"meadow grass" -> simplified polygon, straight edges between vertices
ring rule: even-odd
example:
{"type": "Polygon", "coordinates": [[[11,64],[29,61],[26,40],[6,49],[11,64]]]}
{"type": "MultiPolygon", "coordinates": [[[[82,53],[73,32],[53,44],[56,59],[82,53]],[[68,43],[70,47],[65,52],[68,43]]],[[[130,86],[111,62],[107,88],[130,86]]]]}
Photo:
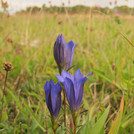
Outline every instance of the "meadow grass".
{"type": "MultiPolygon", "coordinates": [[[[97,121],[106,109],[108,105],[110,105],[110,109],[106,124],[105,125],[105,132],[108,133],[115,117],[119,110],[121,98],[124,94],[124,108],[119,133],[121,134],[125,133],[134,134],[134,64],[134,49],[120,33],[120,32],[126,35],[129,40],[133,43],[134,41],[134,24],[133,26],[134,16],[121,16],[120,19],[121,24],[118,24],[115,20],[114,16],[110,15],[92,15],[92,17],[88,14],[76,14],[72,15],[68,14],[64,14],[60,15],[56,14],[44,14],[41,12],[37,14],[18,14],[8,17],[4,15],[0,17],[0,69],[1,73],[0,80],[0,98],[2,98],[2,91],[4,82],[5,72],[2,66],[4,62],[8,61],[12,63],[13,67],[12,71],[9,72],[6,87],[6,93],[4,99],[4,107],[2,119],[0,126],[2,134],[14,134],[30,133],[38,134],[46,132],[52,133],[50,115],[45,102],[44,87],[45,82],[52,79],[57,82],[56,74],[58,74],[57,66],[54,60],[53,53],[54,42],[59,34],[63,34],[67,42],[73,40],[75,44],[78,43],[74,53],[73,63],[74,67],[69,72],[74,73],[78,67],[86,75],[93,70],[93,75],[89,76],[84,88],[84,95],[81,107],[81,115],[79,119],[79,128],[89,119],[92,126],[97,121]]],[[[64,130],[62,120],[57,133],[63,133],[64,130]]],[[[70,112],[68,112],[67,121],[67,130],[70,125],[70,112]]],[[[59,115],[62,119],[63,113],[63,105],[59,115]]],[[[69,107],[67,104],[67,108],[69,111],[69,107]]]]}

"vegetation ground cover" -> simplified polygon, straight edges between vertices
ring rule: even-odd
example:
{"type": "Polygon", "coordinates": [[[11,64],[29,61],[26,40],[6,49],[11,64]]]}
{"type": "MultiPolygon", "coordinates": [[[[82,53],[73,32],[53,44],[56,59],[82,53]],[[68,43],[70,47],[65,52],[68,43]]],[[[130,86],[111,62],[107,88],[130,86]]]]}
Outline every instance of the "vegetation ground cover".
{"type": "MultiPolygon", "coordinates": [[[[125,35],[133,44],[134,40],[134,28],[133,24],[134,18],[133,16],[119,16],[120,22],[119,25],[114,16],[115,15],[111,15],[77,14],[72,15],[68,14],[57,15],[59,14],[45,14],[41,12],[34,14],[27,13],[17,14],[12,16],[2,15],[0,17],[0,89],[3,89],[5,74],[5,72],[2,65],[7,61],[11,62],[14,68],[9,72],[7,80],[5,97],[4,98],[4,107],[1,125],[0,124],[2,134],[23,133],[32,133],[37,134],[49,131],[51,134],[51,121],[49,117],[49,112],[45,103],[44,86],[45,82],[52,79],[57,82],[56,74],[58,74],[58,69],[53,57],[53,49],[55,40],[59,34],[63,34],[66,41],[73,40],[75,44],[78,43],[78,45],[75,49],[73,64],[74,66],[69,72],[74,73],[77,68],[80,68],[85,75],[92,71],[93,71],[93,75],[89,78],[85,85],[83,101],[81,107],[81,114],[79,120],[79,128],[89,120],[91,126],[94,126],[98,119],[100,119],[108,106],[110,105],[107,121],[106,121],[104,126],[106,134],[108,133],[115,118],[119,110],[122,96],[124,95],[124,108],[119,129],[119,133],[126,133],[133,134],[134,132],[134,76],[134,49],[126,39],[121,34],[125,35]]],[[[70,112],[67,117],[68,130],[70,126],[70,112]]],[[[63,133],[63,126],[62,122],[60,127],[57,133],[63,133]]],[[[0,90],[0,98],[2,98],[3,90],[0,90]]],[[[63,107],[60,112],[60,118],[63,114],[63,107]]],[[[0,105],[2,105],[2,101],[0,101],[0,105]]],[[[68,105],[66,109],[69,109],[68,105]]]]}

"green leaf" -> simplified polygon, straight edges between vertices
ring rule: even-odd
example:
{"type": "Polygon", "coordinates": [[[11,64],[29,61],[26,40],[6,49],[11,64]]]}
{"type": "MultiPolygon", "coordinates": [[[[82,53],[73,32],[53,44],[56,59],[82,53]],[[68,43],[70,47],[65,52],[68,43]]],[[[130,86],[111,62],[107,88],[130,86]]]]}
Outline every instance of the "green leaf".
{"type": "Polygon", "coordinates": [[[104,127],[103,127],[100,133],[101,134],[105,134],[104,127]]]}
{"type": "Polygon", "coordinates": [[[89,133],[94,134],[99,134],[103,132],[102,130],[104,126],[106,120],[109,112],[110,106],[108,106],[108,107],[103,114],[99,119],[92,129],[91,128],[91,132],[89,133]]]}
{"type": "Polygon", "coordinates": [[[113,81],[107,77],[99,70],[93,69],[93,73],[94,72],[98,75],[104,79],[108,82],[112,84],[113,84],[120,89],[121,89],[120,85],[119,85],[114,81],[113,81]]]}
{"type": "MultiPolygon", "coordinates": [[[[26,109],[29,113],[38,126],[42,129],[43,132],[47,132],[46,131],[43,126],[39,123],[35,116],[33,112],[29,107],[25,101],[23,99],[24,104],[26,109]]],[[[20,102],[20,100],[15,96],[11,90],[6,89],[10,95],[11,95],[14,100],[16,104],[19,108],[24,116],[26,113],[20,102]]]]}
{"type": "Polygon", "coordinates": [[[90,132],[89,129],[90,131],[89,120],[78,130],[77,134],[90,134],[90,132]]]}
{"type": "Polygon", "coordinates": [[[25,101],[23,100],[25,107],[35,122],[43,131],[44,132],[46,132],[45,128],[42,126],[36,118],[33,112],[29,107],[25,101]]]}
{"type": "Polygon", "coordinates": [[[134,109],[133,109],[129,112],[128,112],[122,120],[122,126],[121,124],[122,128],[128,127],[127,126],[128,124],[133,121],[133,118],[131,117],[134,117],[134,109]]]}
{"type": "Polygon", "coordinates": [[[94,69],[93,68],[93,72],[94,72],[104,79],[110,83],[113,83],[112,80],[111,80],[103,74],[100,70],[94,69]]]}
{"type": "Polygon", "coordinates": [[[118,115],[115,119],[112,125],[108,134],[117,134],[119,130],[121,123],[122,117],[124,106],[124,97],[123,95],[120,105],[120,107],[118,115]]]}
{"type": "Polygon", "coordinates": [[[21,111],[23,109],[21,105],[20,100],[15,96],[11,90],[7,89],[6,89],[10,95],[11,95],[14,100],[16,104],[19,108],[21,111]]]}
{"type": "Polygon", "coordinates": [[[104,134],[104,125],[107,118],[109,112],[110,106],[108,106],[108,107],[102,115],[94,126],[94,127],[91,128],[90,123],[89,119],[79,130],[77,134],[104,134]]]}
{"type": "Polygon", "coordinates": [[[127,37],[127,36],[120,32],[121,35],[128,41],[130,45],[134,47],[134,45],[127,37]]]}

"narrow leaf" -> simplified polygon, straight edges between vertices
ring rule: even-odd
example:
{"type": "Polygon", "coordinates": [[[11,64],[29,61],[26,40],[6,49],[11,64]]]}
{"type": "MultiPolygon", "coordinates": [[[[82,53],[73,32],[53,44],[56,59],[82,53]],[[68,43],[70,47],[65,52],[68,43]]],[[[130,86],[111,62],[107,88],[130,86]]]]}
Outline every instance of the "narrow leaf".
{"type": "MultiPolygon", "coordinates": [[[[10,95],[11,95],[19,109],[20,109],[23,115],[27,114],[26,113],[20,102],[20,100],[15,96],[11,90],[7,89],[6,89],[10,95]]],[[[46,131],[43,126],[39,123],[31,109],[29,108],[25,101],[23,101],[26,109],[27,109],[27,112],[28,110],[33,119],[36,123],[43,131],[43,132],[47,132],[46,131]]]]}
{"type": "Polygon", "coordinates": [[[124,106],[124,96],[123,96],[121,101],[120,106],[119,112],[113,123],[111,128],[110,129],[109,133],[107,134],[117,134],[119,130],[121,123],[122,117],[124,106]]]}
{"type": "Polygon", "coordinates": [[[121,35],[128,41],[130,45],[134,47],[133,43],[122,33],[120,32],[121,35]]]}
{"type": "Polygon", "coordinates": [[[110,106],[108,106],[108,107],[99,119],[93,128],[92,128],[90,133],[93,134],[98,134],[102,133],[102,128],[103,130],[107,117],[109,112],[110,106]]]}
{"type": "Polygon", "coordinates": [[[107,118],[109,112],[110,106],[108,106],[108,107],[104,112],[97,122],[94,126],[94,127],[91,128],[90,121],[88,120],[79,130],[77,134],[104,134],[104,128],[105,122],[107,118]]]}
{"type": "Polygon", "coordinates": [[[46,131],[44,128],[39,122],[36,118],[33,112],[29,107],[25,101],[23,100],[25,107],[33,119],[36,123],[43,131],[43,132],[47,132],[46,131]]]}
{"type": "Polygon", "coordinates": [[[93,68],[93,72],[94,72],[98,75],[104,79],[108,82],[112,84],[113,84],[120,89],[121,89],[120,85],[114,81],[113,81],[107,77],[102,73],[98,70],[94,69],[93,68]]]}

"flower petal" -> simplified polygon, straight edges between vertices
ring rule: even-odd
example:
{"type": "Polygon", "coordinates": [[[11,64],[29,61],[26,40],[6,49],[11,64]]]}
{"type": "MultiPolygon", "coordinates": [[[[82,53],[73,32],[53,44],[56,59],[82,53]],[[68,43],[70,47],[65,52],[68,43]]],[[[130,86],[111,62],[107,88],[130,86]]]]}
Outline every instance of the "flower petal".
{"type": "Polygon", "coordinates": [[[59,52],[60,56],[59,54],[60,58],[60,62],[63,67],[66,63],[67,52],[67,48],[66,45],[63,41],[64,39],[62,35],[61,42],[61,43],[59,47],[59,52]]]}
{"type": "Polygon", "coordinates": [[[66,96],[70,106],[71,110],[74,110],[75,108],[75,98],[74,85],[71,79],[67,78],[66,77],[63,84],[66,92],[66,96]]]}
{"type": "Polygon", "coordinates": [[[64,78],[62,76],[58,75],[56,75],[56,76],[58,80],[58,81],[63,82],[64,82],[64,78]]]}
{"type": "Polygon", "coordinates": [[[87,80],[87,77],[85,77],[80,80],[75,82],[75,100],[76,106],[76,110],[78,110],[81,104],[83,96],[83,92],[84,84],[87,80]]]}
{"type": "Polygon", "coordinates": [[[51,115],[52,117],[53,115],[52,102],[51,99],[51,93],[50,91],[48,98],[48,102],[46,103],[51,115]]]}
{"type": "Polygon", "coordinates": [[[62,86],[61,88],[60,82],[57,82],[57,84],[55,86],[57,93],[61,92],[62,90],[62,86]]]}
{"type": "Polygon", "coordinates": [[[56,40],[54,46],[54,56],[55,60],[58,65],[60,64],[60,60],[59,49],[60,39],[60,35],[59,35],[56,40]]]}
{"type": "Polygon", "coordinates": [[[77,45],[78,44],[74,45],[73,41],[71,41],[66,44],[67,48],[67,59],[66,70],[68,70],[71,66],[71,65],[73,58],[74,49],[77,45]]]}
{"type": "Polygon", "coordinates": [[[90,72],[87,76],[87,77],[93,73],[94,72],[90,72]]]}
{"type": "Polygon", "coordinates": [[[46,103],[51,115],[53,115],[52,105],[51,100],[51,86],[50,82],[47,81],[44,87],[45,93],[46,103]]]}
{"type": "Polygon", "coordinates": [[[54,47],[54,57],[56,62],[59,67],[64,66],[66,61],[67,53],[66,43],[64,38],[62,34],[58,36],[55,42],[54,47]]]}
{"type": "Polygon", "coordinates": [[[66,44],[65,40],[62,34],[61,35],[61,42],[64,44],[66,44]]]}
{"type": "Polygon", "coordinates": [[[56,117],[58,116],[60,110],[61,104],[61,91],[62,89],[59,82],[57,84],[51,87],[51,100],[52,104],[53,116],[56,117]]]}
{"type": "Polygon", "coordinates": [[[50,85],[53,86],[55,85],[53,80],[50,80],[50,85]]]}
{"type": "Polygon", "coordinates": [[[66,71],[64,69],[61,74],[61,75],[64,79],[67,78],[72,79],[70,80],[74,81],[74,76],[66,71]]]}
{"type": "Polygon", "coordinates": [[[75,72],[74,77],[74,81],[78,81],[84,77],[82,73],[81,74],[80,69],[79,69],[75,72]]]}
{"type": "Polygon", "coordinates": [[[68,53],[69,54],[71,55],[72,54],[72,50],[74,46],[74,45],[73,41],[70,41],[66,44],[68,53]]]}
{"type": "Polygon", "coordinates": [[[54,112],[54,117],[57,118],[60,111],[62,101],[61,103],[61,93],[58,93],[57,95],[57,99],[55,100],[56,102],[56,108],[54,112]]]}

